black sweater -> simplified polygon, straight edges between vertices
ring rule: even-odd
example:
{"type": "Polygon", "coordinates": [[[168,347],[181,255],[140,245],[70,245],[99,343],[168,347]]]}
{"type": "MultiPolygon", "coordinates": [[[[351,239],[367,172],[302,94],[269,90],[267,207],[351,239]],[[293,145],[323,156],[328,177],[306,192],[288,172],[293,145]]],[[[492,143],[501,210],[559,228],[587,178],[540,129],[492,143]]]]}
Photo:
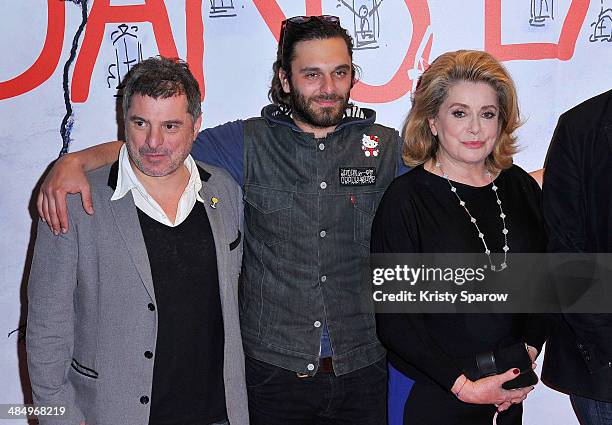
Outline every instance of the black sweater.
{"type": "MultiPolygon", "coordinates": [[[[212,423],[226,419],[223,373],[224,334],[220,298],[215,243],[205,208],[201,202],[197,202],[185,221],[175,227],[169,227],[154,220],[138,209],[138,214],[148,254],[154,286],[158,319],[157,345],[151,358],[154,363],[150,420],[150,425],[196,425],[212,423]]],[[[151,354],[143,353],[148,359],[151,354]]]]}

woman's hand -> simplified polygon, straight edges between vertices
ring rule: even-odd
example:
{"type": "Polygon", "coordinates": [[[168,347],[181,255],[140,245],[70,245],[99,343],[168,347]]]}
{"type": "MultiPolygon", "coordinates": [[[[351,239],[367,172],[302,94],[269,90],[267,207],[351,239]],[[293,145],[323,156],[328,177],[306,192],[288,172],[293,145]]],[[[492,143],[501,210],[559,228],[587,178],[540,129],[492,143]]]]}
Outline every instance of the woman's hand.
{"type": "MultiPolygon", "coordinates": [[[[524,396],[518,397],[509,401],[507,401],[501,404],[496,404],[497,410],[498,412],[502,412],[508,409],[512,404],[516,404],[520,403],[526,399],[527,395],[525,394],[524,396]]],[[[536,370],[535,369],[537,365],[535,362],[535,360],[538,354],[538,350],[535,348],[526,344],[525,344],[528,354],[532,362],[532,369],[536,370]]]]}
{"type": "Polygon", "coordinates": [[[515,378],[520,373],[520,369],[511,369],[504,373],[484,378],[474,381],[467,379],[463,374],[456,380],[451,390],[461,401],[474,404],[493,404],[498,407],[498,411],[502,411],[508,408],[512,404],[516,404],[521,402],[526,398],[528,393],[534,388],[533,386],[511,390],[506,390],[502,388],[502,384],[515,378]]]}

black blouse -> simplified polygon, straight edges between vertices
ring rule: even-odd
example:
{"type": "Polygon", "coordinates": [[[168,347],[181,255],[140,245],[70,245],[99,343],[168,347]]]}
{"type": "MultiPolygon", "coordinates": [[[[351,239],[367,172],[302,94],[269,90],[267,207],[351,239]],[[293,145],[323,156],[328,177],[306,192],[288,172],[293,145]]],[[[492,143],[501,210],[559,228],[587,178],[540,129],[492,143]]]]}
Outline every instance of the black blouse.
{"type": "MultiPolygon", "coordinates": [[[[541,319],[532,315],[485,314],[377,314],[378,335],[388,350],[390,363],[415,380],[431,379],[449,390],[461,372],[456,360],[515,342],[525,342],[540,350],[545,339],[546,325],[541,319]]],[[[484,247],[474,226],[445,179],[419,166],[394,181],[387,190],[378,209],[372,228],[371,250],[375,253],[454,253],[469,252],[481,253],[487,263],[484,247]]],[[[546,239],[541,208],[541,190],[535,181],[517,165],[499,173],[495,180],[506,221],[508,244],[512,253],[545,252],[546,239]]],[[[497,199],[491,185],[475,187],[452,181],[453,186],[478,224],[492,253],[493,264],[501,264],[504,243],[503,226],[497,199]]]]}

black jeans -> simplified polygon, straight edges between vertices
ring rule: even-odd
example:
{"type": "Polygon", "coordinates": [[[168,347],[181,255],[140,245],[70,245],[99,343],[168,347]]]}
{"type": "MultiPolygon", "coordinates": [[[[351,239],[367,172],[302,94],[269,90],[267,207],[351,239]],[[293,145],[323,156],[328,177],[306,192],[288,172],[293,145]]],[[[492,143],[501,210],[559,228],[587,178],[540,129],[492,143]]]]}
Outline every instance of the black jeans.
{"type": "Polygon", "coordinates": [[[325,425],[329,424],[348,425],[386,425],[386,404],[387,374],[386,363],[384,358],[371,365],[341,376],[336,376],[332,373],[318,373],[313,377],[300,377],[294,372],[250,358],[246,356],[246,377],[249,401],[250,425],[325,425]]]}

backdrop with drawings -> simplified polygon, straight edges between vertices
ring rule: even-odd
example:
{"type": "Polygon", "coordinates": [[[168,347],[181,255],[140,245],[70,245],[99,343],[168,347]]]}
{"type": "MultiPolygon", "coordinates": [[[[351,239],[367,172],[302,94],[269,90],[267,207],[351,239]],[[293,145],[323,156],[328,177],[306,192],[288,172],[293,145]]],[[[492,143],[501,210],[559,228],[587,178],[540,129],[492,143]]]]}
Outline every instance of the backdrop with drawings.
{"type": "MultiPolygon", "coordinates": [[[[266,103],[276,45],[282,21],[286,16],[331,14],[339,16],[344,27],[351,33],[355,44],[354,61],[361,67],[361,79],[351,92],[354,103],[376,109],[379,122],[399,129],[410,107],[410,95],[422,70],[442,52],[463,48],[487,50],[505,63],[517,83],[524,125],[517,131],[522,148],[515,161],[527,170],[541,169],[558,116],[570,107],[611,87],[610,72],[612,65],[612,0],[482,0],[458,1],[436,0],[36,0],[3,2],[0,47],[4,57],[0,69],[0,179],[6,184],[0,194],[2,242],[0,298],[0,403],[22,403],[30,400],[23,340],[26,306],[25,291],[33,241],[33,191],[46,167],[59,155],[118,137],[115,105],[117,88],[126,72],[141,59],[157,54],[186,58],[202,89],[203,126],[211,126],[235,119],[257,115],[266,103]]],[[[525,424],[575,424],[567,398],[540,385],[527,401],[525,424]]]]}

